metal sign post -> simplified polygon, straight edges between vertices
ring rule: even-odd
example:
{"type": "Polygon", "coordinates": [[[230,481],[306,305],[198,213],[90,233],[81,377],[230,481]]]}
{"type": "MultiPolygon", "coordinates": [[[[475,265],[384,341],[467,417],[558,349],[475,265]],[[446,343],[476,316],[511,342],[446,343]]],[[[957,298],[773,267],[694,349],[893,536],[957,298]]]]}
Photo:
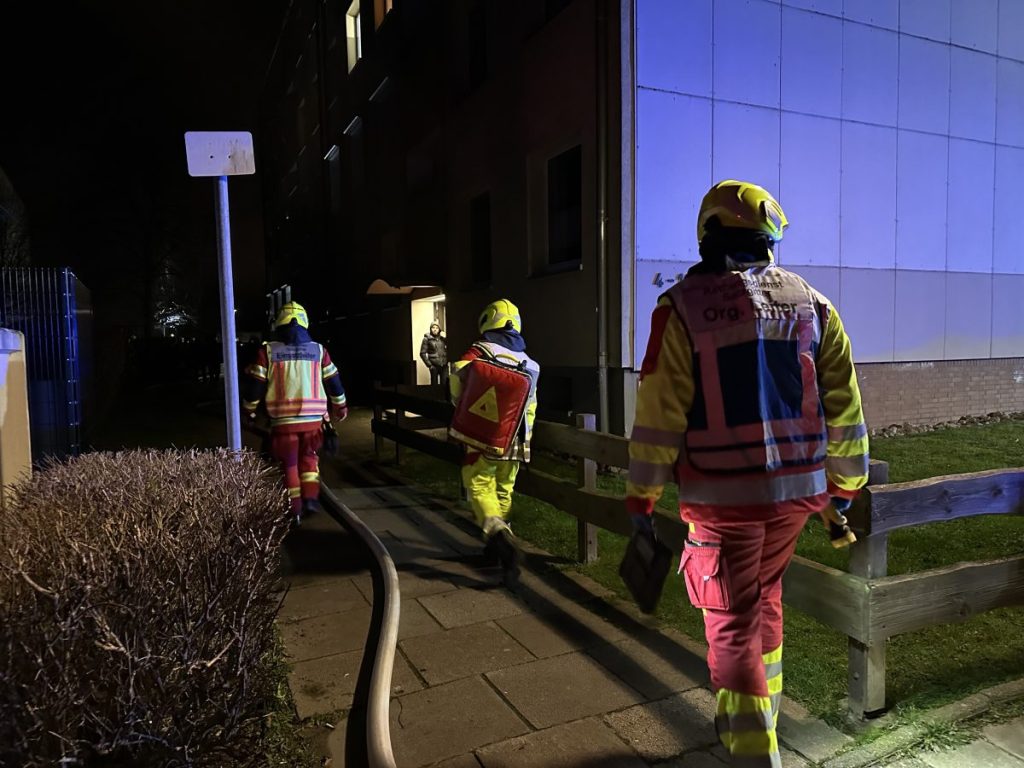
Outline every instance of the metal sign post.
{"type": "Polygon", "coordinates": [[[219,259],[221,326],[228,447],[236,451],[241,449],[240,412],[232,267],[228,186],[228,175],[252,175],[255,171],[252,137],[250,132],[185,132],[186,153],[189,175],[195,177],[217,177],[215,192],[215,203],[219,259]]]}

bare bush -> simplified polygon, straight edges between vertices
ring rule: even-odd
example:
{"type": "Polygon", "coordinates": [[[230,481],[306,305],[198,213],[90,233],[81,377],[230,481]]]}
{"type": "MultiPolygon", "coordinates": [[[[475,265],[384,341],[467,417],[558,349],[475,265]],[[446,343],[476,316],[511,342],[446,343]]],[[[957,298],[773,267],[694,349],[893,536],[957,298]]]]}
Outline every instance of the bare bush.
{"type": "Polygon", "coordinates": [[[260,721],[274,692],[272,671],[279,545],[286,530],[287,499],[278,476],[253,454],[222,452],[152,451],[93,454],[50,466],[14,489],[13,500],[0,515],[0,766],[216,766],[248,764],[259,746],[260,721]]]}

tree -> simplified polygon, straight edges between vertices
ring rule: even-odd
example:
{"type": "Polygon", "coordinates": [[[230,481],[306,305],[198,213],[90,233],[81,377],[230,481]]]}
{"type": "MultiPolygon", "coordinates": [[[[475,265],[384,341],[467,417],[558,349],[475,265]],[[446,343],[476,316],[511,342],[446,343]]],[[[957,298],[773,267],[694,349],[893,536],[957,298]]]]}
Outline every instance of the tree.
{"type": "Polygon", "coordinates": [[[28,266],[30,253],[28,221],[24,205],[2,167],[0,167],[0,267],[28,266]]]}

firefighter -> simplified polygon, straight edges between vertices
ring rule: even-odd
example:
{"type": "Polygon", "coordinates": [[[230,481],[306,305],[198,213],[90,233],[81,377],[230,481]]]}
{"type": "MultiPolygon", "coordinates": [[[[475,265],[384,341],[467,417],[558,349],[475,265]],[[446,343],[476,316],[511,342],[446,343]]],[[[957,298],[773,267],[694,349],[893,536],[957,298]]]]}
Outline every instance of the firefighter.
{"type": "Polygon", "coordinates": [[[298,302],[288,302],[282,306],[275,320],[275,340],[261,346],[243,381],[243,408],[252,419],[259,402],[264,399],[271,424],[271,456],[282,464],[289,496],[294,525],[299,525],[303,516],[317,509],[319,493],[318,453],[323,439],[322,424],[328,417],[328,404],[336,420],[345,420],[348,412],[345,393],[338,372],[325,347],[312,340],[308,330],[308,314],[298,302]]]}
{"type": "Polygon", "coordinates": [[[452,400],[457,406],[450,434],[467,445],[462,470],[462,481],[486,544],[485,552],[500,561],[505,584],[511,587],[517,583],[520,573],[520,552],[507,520],[512,501],[513,490],[520,463],[529,461],[531,435],[537,407],[537,384],[540,368],[526,353],[526,343],[521,334],[522,323],[518,307],[502,298],[486,306],[478,318],[479,338],[453,366],[449,383],[452,400]]]}
{"type": "Polygon", "coordinates": [[[678,482],[680,514],[690,527],[680,566],[692,605],[703,610],[711,678],[717,701],[716,724],[720,739],[738,766],[781,767],[776,730],[782,687],[782,578],[808,516],[817,512],[848,532],[842,514],[868,478],[868,442],[850,344],[834,305],[800,277],[774,264],[773,248],[789,224],[779,204],[764,188],[748,183],[730,180],[714,185],[701,201],[697,230],[701,261],[657,301],[643,365],[631,440],[627,504],[635,529],[653,537],[652,510],[667,482],[678,482]]]}

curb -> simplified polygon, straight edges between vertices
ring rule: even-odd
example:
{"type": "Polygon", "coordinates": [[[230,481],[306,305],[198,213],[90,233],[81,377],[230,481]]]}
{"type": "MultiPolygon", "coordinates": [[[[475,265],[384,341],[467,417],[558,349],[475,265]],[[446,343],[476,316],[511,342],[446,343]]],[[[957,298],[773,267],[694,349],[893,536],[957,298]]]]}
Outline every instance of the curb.
{"type": "Polygon", "coordinates": [[[928,725],[949,725],[975,717],[989,710],[994,706],[1024,698],[1024,678],[995,686],[969,696],[961,701],[952,703],[939,708],[924,716],[921,722],[902,727],[869,744],[832,757],[822,762],[822,768],[866,768],[912,745],[925,734],[928,725]]]}

